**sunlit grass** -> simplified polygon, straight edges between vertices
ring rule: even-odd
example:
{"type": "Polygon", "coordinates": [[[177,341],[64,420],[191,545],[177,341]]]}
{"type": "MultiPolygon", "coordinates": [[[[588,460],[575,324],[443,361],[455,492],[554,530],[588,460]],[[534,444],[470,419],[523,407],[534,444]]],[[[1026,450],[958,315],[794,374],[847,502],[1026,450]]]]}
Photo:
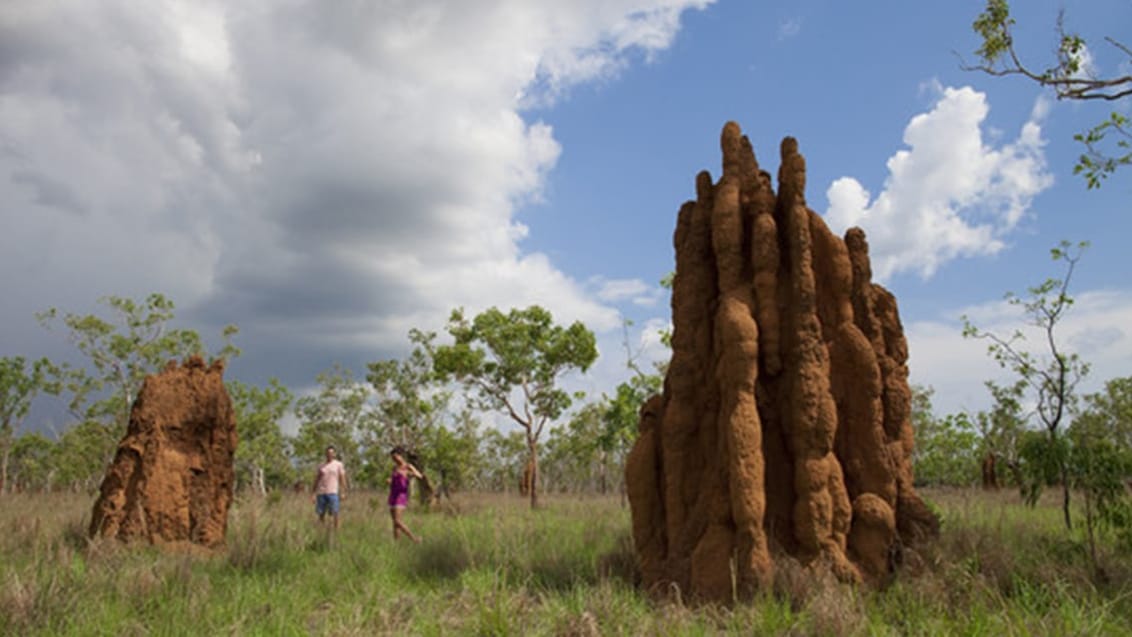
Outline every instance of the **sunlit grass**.
{"type": "Polygon", "coordinates": [[[342,527],[335,535],[316,524],[309,498],[296,494],[238,498],[231,512],[227,549],[212,555],[168,553],[149,547],[85,539],[92,498],[65,494],[5,497],[0,512],[0,634],[57,635],[143,635],[252,634],[291,635],[456,634],[513,635],[899,634],[1130,634],[1127,618],[1132,616],[1132,557],[1106,546],[1103,555],[1109,580],[1097,583],[1087,568],[1079,536],[1065,533],[1055,499],[1026,509],[1011,492],[937,491],[926,494],[944,519],[940,542],[909,557],[895,583],[884,591],[859,590],[809,578],[800,567],[784,565],[776,589],[735,607],[687,607],[678,602],[650,600],[635,587],[628,512],[616,498],[544,497],[545,507],[533,512],[516,496],[466,494],[430,513],[411,507],[405,519],[423,543],[394,542],[381,495],[355,493],[344,503],[342,527]]]}

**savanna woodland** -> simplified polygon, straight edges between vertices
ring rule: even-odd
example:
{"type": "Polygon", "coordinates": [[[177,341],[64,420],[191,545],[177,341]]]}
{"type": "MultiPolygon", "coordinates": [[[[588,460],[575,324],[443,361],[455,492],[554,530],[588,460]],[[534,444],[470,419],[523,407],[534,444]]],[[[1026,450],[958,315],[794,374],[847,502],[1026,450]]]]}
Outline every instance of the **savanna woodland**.
{"type": "MultiPolygon", "coordinates": [[[[1003,374],[985,382],[987,409],[938,413],[936,389],[907,384],[906,347],[891,293],[869,282],[868,247],[859,231],[839,240],[803,203],[805,166],[794,141],[784,142],[777,196],[749,152],[751,142],[727,125],[721,179],[702,176],[676,224],[677,265],[662,284],[672,294],[673,324],[653,336],[671,351],[660,364],[646,361],[625,328],[620,350],[599,352],[624,364],[624,382],[589,394],[573,389],[600,357],[595,333],[580,321],[563,323],[542,306],[452,311],[444,327],[408,329],[400,358],[374,360],[358,370],[334,364],[299,393],[274,377],[261,385],[224,379],[237,429],[226,531],[218,547],[171,546],[104,536],[91,526],[93,503],[134,417],[145,381],[175,359],[219,365],[240,358],[238,326],[203,335],[180,326],[172,298],[107,296],[95,315],[45,307],[35,318],[71,350],[65,358],[2,356],[0,371],[0,633],[13,635],[380,634],[579,635],[636,634],[1132,635],[1132,375],[1103,378],[1083,392],[1092,367],[1063,333],[1076,301],[1075,278],[1090,260],[1089,241],[1062,241],[1051,248],[1047,270],[1017,284],[1003,299],[1019,320],[1005,331],[965,315],[962,336],[983,345],[1003,374]],[[347,469],[339,527],[319,523],[312,508],[311,480],[330,446],[347,469]],[[386,497],[395,447],[421,472],[404,517],[420,544],[394,540],[386,497]],[[876,421],[875,442],[851,446],[846,431],[865,431],[865,416],[876,421]],[[706,413],[717,434],[671,433],[706,413]],[[706,275],[681,255],[711,255],[706,275]],[[896,467],[882,481],[869,476],[878,462],[896,467]],[[872,537],[884,537],[879,558],[863,552],[872,537]],[[874,512],[885,533],[854,521],[874,512]],[[755,422],[752,437],[743,438],[742,422],[755,422]],[[650,492],[633,471],[645,466],[650,492]]],[[[1075,168],[1089,190],[1128,187],[1130,77],[1084,74],[1088,44],[1109,46],[1132,58],[1127,43],[1111,37],[1093,43],[1058,24],[1052,64],[1044,69],[1020,55],[1009,2],[989,0],[972,25],[981,42],[968,72],[1021,78],[1052,89],[1059,99],[1113,105],[1075,139],[1082,145],[1075,168]]]]}

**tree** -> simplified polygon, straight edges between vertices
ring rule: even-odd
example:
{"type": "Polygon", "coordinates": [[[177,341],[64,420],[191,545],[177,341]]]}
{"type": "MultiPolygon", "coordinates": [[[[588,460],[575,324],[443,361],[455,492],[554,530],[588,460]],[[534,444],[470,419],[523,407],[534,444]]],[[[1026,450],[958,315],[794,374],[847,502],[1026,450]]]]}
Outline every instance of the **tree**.
{"type": "Polygon", "coordinates": [[[1071,464],[1075,485],[1082,493],[1085,500],[1085,519],[1091,559],[1094,569],[1100,572],[1096,549],[1096,535],[1099,528],[1113,529],[1127,547],[1132,547],[1132,499],[1125,484],[1132,473],[1132,376],[1108,380],[1103,391],[1084,396],[1085,408],[1074,421],[1069,433],[1072,444],[1071,464]]]}
{"type": "Polygon", "coordinates": [[[269,473],[275,484],[290,484],[292,469],[286,451],[286,441],[279,423],[285,417],[293,401],[293,394],[276,379],[270,378],[267,387],[261,388],[234,380],[226,382],[227,389],[232,400],[237,422],[237,430],[240,442],[236,450],[235,459],[237,468],[260,495],[266,494],[269,473]]]}
{"type": "Polygon", "coordinates": [[[597,357],[595,336],[579,321],[565,328],[554,324],[551,314],[540,306],[532,306],[523,310],[513,309],[506,315],[495,307],[485,311],[469,322],[461,309],[454,310],[446,327],[454,339],[454,344],[438,346],[434,353],[436,369],[443,377],[455,377],[471,392],[467,398],[478,409],[501,411],[522,428],[525,434],[531,477],[530,501],[532,508],[537,507],[538,443],[545,426],[563,414],[572,404],[573,397],[557,385],[560,378],[569,371],[586,371],[597,357]]]}
{"type": "Polygon", "coordinates": [[[450,393],[438,387],[432,357],[434,333],[412,329],[409,335],[410,341],[416,345],[404,360],[390,359],[368,364],[367,380],[375,392],[375,417],[369,421],[370,426],[364,433],[369,447],[384,458],[384,450],[399,445],[418,452],[422,449],[426,435],[441,426],[441,419],[450,400],[450,393]]]}
{"type": "MultiPolygon", "coordinates": [[[[169,327],[175,315],[173,301],[155,292],[141,302],[126,298],[111,296],[99,300],[112,310],[115,316],[111,321],[92,315],[64,314],[62,320],[69,332],[69,337],[89,363],[89,368],[72,367],[65,364],[52,369],[52,376],[59,389],[72,394],[69,406],[72,416],[91,427],[99,423],[103,428],[100,447],[104,463],[109,463],[118,440],[124,435],[133,403],[145,377],[158,371],[171,359],[204,354],[204,348],[199,335],[193,330],[169,327]]],[[[230,340],[239,331],[233,324],[222,330],[223,345],[216,357],[229,359],[240,353],[230,340]]],[[[58,310],[52,308],[36,316],[49,329],[59,316],[58,310]]]]}
{"type": "Polygon", "coordinates": [[[1114,437],[1112,424],[1102,412],[1087,410],[1076,418],[1068,433],[1070,475],[1074,485],[1083,495],[1085,514],[1085,529],[1090,561],[1095,573],[1103,577],[1103,571],[1098,560],[1096,536],[1101,528],[1114,529],[1126,546],[1132,547],[1132,506],[1125,481],[1132,470],[1132,450],[1119,444],[1118,439],[1114,437]]]}
{"type": "Polygon", "coordinates": [[[456,418],[455,427],[449,427],[441,422],[430,423],[422,429],[418,450],[423,472],[427,475],[438,477],[439,481],[435,486],[439,494],[448,494],[452,490],[464,488],[474,480],[486,464],[480,453],[480,423],[469,410],[463,410],[456,418]]]}
{"type": "MultiPolygon", "coordinates": [[[[642,351],[630,347],[628,331],[631,322],[627,320],[623,322],[622,345],[625,351],[626,366],[633,374],[628,380],[619,384],[612,396],[603,396],[602,424],[597,441],[598,448],[602,453],[600,492],[605,493],[607,467],[610,461],[619,468],[623,468],[626,457],[637,437],[640,411],[643,404],[653,395],[661,392],[667,367],[667,362],[656,365],[652,373],[645,372],[638,363],[642,351]]],[[[671,332],[661,333],[662,344],[671,348],[671,332]]],[[[662,287],[671,288],[673,273],[661,280],[662,287]]]]}
{"type": "MultiPolygon", "coordinates": [[[[1015,47],[1012,29],[1015,23],[1007,0],[988,0],[985,9],[971,25],[982,41],[976,52],[980,62],[974,66],[963,65],[968,70],[977,70],[996,76],[1019,75],[1044,86],[1053,88],[1059,99],[1112,102],[1132,95],[1132,75],[1115,75],[1111,77],[1096,77],[1089,62],[1091,58],[1085,38],[1064,29],[1064,12],[1059,14],[1057,28],[1059,39],[1055,64],[1041,71],[1023,62],[1015,47]]],[[[1114,110],[1109,116],[1087,131],[1073,137],[1087,147],[1074,169],[1075,174],[1084,174],[1089,188],[1095,188],[1119,167],[1132,163],[1132,127],[1127,116],[1114,110]],[[1102,147],[1107,138],[1112,143],[1108,150],[1102,147]]],[[[1132,62],[1132,48],[1106,35],[1103,39],[1122,56],[1126,56],[1124,66],[1132,62]]]]}
{"type": "MultiPolygon", "coordinates": [[[[1010,470],[1014,484],[1023,489],[1026,484],[1022,469],[1020,452],[1021,438],[1026,429],[1026,416],[1023,412],[1023,401],[1027,387],[1026,380],[1019,380],[1011,385],[1000,385],[990,380],[984,383],[991,393],[994,400],[992,408],[988,411],[980,411],[976,416],[976,427],[980,436],[983,457],[993,457],[993,466],[1004,465],[1010,470]]],[[[994,480],[997,484],[997,475],[994,480]]]]}
{"type": "Polygon", "coordinates": [[[494,491],[506,491],[517,484],[525,459],[529,457],[525,433],[516,430],[503,435],[497,428],[487,428],[481,440],[482,456],[488,459],[483,468],[481,480],[484,485],[494,491]]]}
{"type": "MultiPolygon", "coordinates": [[[[1052,260],[1064,262],[1067,271],[1062,279],[1051,278],[1039,285],[1028,289],[1028,297],[1022,298],[1011,292],[1006,294],[1006,300],[1012,306],[1020,308],[1029,324],[1038,330],[1044,342],[1045,353],[1040,354],[1023,349],[1025,338],[1021,330],[1016,330],[1008,337],[979,329],[964,315],[964,337],[989,340],[988,353],[1002,368],[1011,370],[1027,387],[1035,407],[1035,412],[1045,432],[1044,446],[1032,442],[1025,447],[1031,460],[1056,473],[1062,486],[1064,523],[1071,530],[1069,467],[1065,442],[1062,438],[1062,423],[1075,399],[1075,388],[1088,371],[1088,366],[1077,354],[1066,352],[1058,340],[1056,330],[1074,301],[1068,292],[1073,272],[1087,244],[1082,242],[1073,247],[1068,241],[1063,241],[1051,251],[1052,260]]],[[[1036,501],[1036,494],[1043,486],[1040,481],[1029,485],[1035,490],[1032,501],[1036,501]]]]}
{"type": "Polygon", "coordinates": [[[571,489],[575,491],[589,490],[595,487],[600,493],[605,493],[608,485],[609,464],[611,459],[601,440],[607,401],[604,397],[601,401],[587,403],[575,412],[565,425],[551,429],[545,447],[545,461],[541,470],[544,486],[556,485],[560,491],[571,489]]]}
{"type": "Polygon", "coordinates": [[[913,410],[915,442],[913,459],[916,483],[934,485],[969,486],[977,480],[979,462],[977,455],[978,438],[973,424],[965,413],[951,414],[943,418],[936,418],[932,412],[931,403],[932,388],[913,386],[913,410]]]}
{"type": "Polygon", "coordinates": [[[56,453],[56,443],[39,433],[27,433],[15,439],[11,452],[11,483],[19,490],[36,490],[45,491],[50,489],[54,470],[54,457],[56,453]]]}
{"type": "Polygon", "coordinates": [[[0,495],[10,492],[9,481],[9,461],[16,435],[22,421],[27,414],[35,395],[44,389],[44,369],[50,365],[45,359],[29,364],[23,356],[0,357],[0,495]]]}
{"type": "Polygon", "coordinates": [[[96,488],[103,475],[108,462],[107,449],[114,450],[115,440],[108,440],[107,428],[102,422],[87,420],[68,428],[60,437],[57,444],[55,465],[58,473],[58,482],[76,491],[82,490],[89,491],[96,488]]]}
{"type": "Polygon", "coordinates": [[[371,415],[369,403],[370,391],[366,384],[355,382],[351,371],[336,364],[329,370],[318,375],[319,390],[317,394],[299,398],[295,404],[295,412],[300,422],[298,433],[294,443],[296,455],[309,468],[320,460],[328,446],[335,447],[338,457],[349,467],[351,463],[360,460],[357,433],[371,415]]]}
{"type": "Polygon", "coordinates": [[[1132,450],[1132,376],[1108,380],[1105,384],[1103,391],[1085,396],[1084,401],[1086,405],[1085,413],[1092,419],[1097,419],[1102,427],[1106,437],[1110,438],[1119,449],[1132,450]]]}

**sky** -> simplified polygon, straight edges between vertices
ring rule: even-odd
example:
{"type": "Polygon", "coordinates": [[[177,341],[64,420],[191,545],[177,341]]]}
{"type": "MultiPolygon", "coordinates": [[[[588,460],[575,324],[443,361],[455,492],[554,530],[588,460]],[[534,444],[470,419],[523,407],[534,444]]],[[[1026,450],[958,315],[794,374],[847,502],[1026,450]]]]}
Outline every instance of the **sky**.
{"type": "MultiPolygon", "coordinates": [[[[309,390],[317,374],[339,363],[361,376],[367,362],[405,355],[410,328],[441,331],[452,308],[545,306],[561,324],[580,320],[596,332],[602,357],[588,373],[569,382],[597,396],[625,378],[625,343],[643,362],[665,357],[655,332],[669,322],[668,296],[657,282],[674,267],[672,234],[679,205],[694,196],[694,176],[703,168],[719,174],[719,133],[734,119],[749,136],[762,167],[775,174],[781,137],[794,136],[807,160],[807,203],[839,233],[857,224],[869,235],[874,273],[897,297],[909,345],[912,382],[932,387],[938,413],[983,409],[990,403],[983,380],[1008,377],[985,355],[985,343],[962,339],[960,316],[1006,335],[1023,321],[1002,297],[1063,273],[1048,253],[1062,239],[1091,241],[1071,280],[1076,303],[1061,327],[1065,345],[1093,364],[1084,391],[1132,372],[1132,263],[1125,243],[1132,230],[1132,168],[1119,172],[1094,191],[1071,170],[1082,147],[1071,138],[1117,109],[1128,114],[1132,105],[1062,102],[1030,81],[966,71],[978,43],[970,27],[983,2],[664,0],[385,0],[374,2],[5,0],[0,15],[0,356],[76,358],[63,332],[45,330],[34,317],[41,310],[106,314],[98,298],[163,293],[177,304],[176,326],[192,328],[214,343],[223,325],[236,323],[243,355],[228,366],[228,377],[259,384],[275,376],[298,392],[309,390]]],[[[1132,39],[1112,26],[1132,24],[1132,4],[1122,0],[1015,2],[1015,38],[1024,59],[1041,69],[1052,60],[1058,13],[1090,42],[1088,67],[1100,75],[1130,74],[1129,61],[1102,38],[1132,39]]]]}

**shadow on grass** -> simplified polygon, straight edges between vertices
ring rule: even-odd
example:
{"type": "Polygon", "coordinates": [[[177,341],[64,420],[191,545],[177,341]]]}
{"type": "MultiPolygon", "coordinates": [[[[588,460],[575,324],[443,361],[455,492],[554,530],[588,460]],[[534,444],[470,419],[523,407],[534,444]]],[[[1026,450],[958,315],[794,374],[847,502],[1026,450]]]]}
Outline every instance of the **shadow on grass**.
{"type": "Polygon", "coordinates": [[[641,585],[641,578],[631,534],[627,531],[619,536],[613,548],[598,557],[598,580],[610,580],[617,581],[631,587],[637,587],[641,585]]]}
{"type": "Polygon", "coordinates": [[[409,554],[407,567],[412,575],[419,578],[431,580],[440,580],[455,579],[472,565],[471,557],[455,538],[442,537],[413,547],[409,554]]]}
{"type": "Polygon", "coordinates": [[[455,537],[443,537],[430,540],[406,552],[404,567],[412,577],[428,580],[454,580],[470,569],[487,567],[499,573],[512,584],[525,585],[551,592],[569,591],[579,586],[593,586],[604,580],[616,580],[630,586],[640,584],[631,538],[625,533],[608,552],[596,556],[566,553],[525,556],[517,555],[491,559],[478,559],[455,537]]]}

